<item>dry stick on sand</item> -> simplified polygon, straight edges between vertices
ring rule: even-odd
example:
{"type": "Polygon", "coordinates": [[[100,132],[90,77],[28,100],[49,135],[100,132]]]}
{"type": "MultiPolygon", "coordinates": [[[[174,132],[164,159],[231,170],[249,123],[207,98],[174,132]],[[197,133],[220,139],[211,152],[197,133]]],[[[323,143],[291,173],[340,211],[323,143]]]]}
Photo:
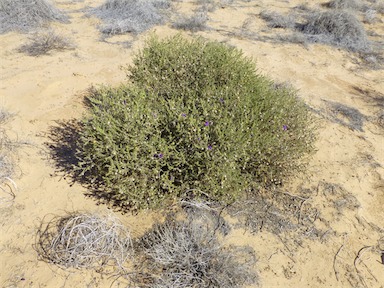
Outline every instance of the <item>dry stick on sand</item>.
{"type": "MultiPolygon", "coordinates": [[[[366,249],[371,249],[374,247],[372,246],[363,246],[358,252],[354,260],[354,266],[358,276],[363,285],[368,288],[369,287],[366,283],[363,276],[362,277],[361,272],[357,267],[358,261],[362,262],[361,261],[360,257],[368,250],[366,249]]],[[[369,271],[370,273],[377,282],[377,279],[373,276],[371,272],[369,271]]]]}
{"type": "MultiPolygon", "coordinates": [[[[14,190],[17,190],[17,186],[15,182],[10,178],[8,177],[4,177],[4,181],[5,180],[9,181],[7,182],[2,181],[4,182],[2,184],[7,187],[7,188],[0,186],[0,190],[1,190],[8,195],[4,197],[0,197],[0,204],[7,203],[13,203],[13,202],[16,197],[14,190]],[[10,183],[12,184],[9,184],[10,183]]],[[[11,205],[13,204],[8,204],[11,205]]]]}
{"type": "Polygon", "coordinates": [[[339,281],[338,274],[339,274],[336,269],[336,259],[338,256],[338,255],[344,246],[344,244],[342,244],[339,248],[337,252],[334,257],[333,263],[333,267],[337,281],[339,281]]]}

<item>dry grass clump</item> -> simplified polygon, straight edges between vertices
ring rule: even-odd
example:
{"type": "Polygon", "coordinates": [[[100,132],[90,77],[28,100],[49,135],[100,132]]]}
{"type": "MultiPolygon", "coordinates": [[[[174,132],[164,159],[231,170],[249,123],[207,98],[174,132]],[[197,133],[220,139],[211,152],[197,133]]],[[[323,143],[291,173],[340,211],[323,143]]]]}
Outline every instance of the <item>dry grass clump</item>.
{"type": "Polygon", "coordinates": [[[42,26],[48,22],[53,21],[65,22],[69,18],[56,8],[47,0],[0,0],[0,34],[12,31],[20,31],[24,32],[32,30],[42,26]]]}
{"type": "Polygon", "coordinates": [[[195,13],[189,17],[183,16],[179,17],[172,26],[173,28],[178,29],[186,30],[194,32],[201,31],[207,29],[206,23],[208,19],[208,17],[206,13],[202,12],[197,12],[195,13]]]}
{"type": "Polygon", "coordinates": [[[11,153],[15,145],[9,138],[2,126],[6,122],[14,115],[1,108],[0,109],[0,181],[1,183],[12,176],[14,169],[13,161],[12,160],[11,153]]]}
{"type": "Polygon", "coordinates": [[[364,13],[364,18],[363,22],[366,23],[371,24],[375,22],[376,22],[377,18],[377,14],[376,10],[372,9],[367,9],[364,13]]]}
{"type": "Polygon", "coordinates": [[[14,162],[14,149],[18,147],[20,143],[11,140],[8,136],[3,126],[7,121],[13,117],[13,115],[4,109],[0,108],[0,195],[0,207],[8,206],[12,205],[13,201],[16,196],[13,190],[17,188],[15,183],[12,179],[14,172],[15,165],[14,162]]]}
{"type": "Polygon", "coordinates": [[[255,277],[250,271],[254,262],[254,258],[248,249],[236,249],[233,247],[222,247],[215,235],[204,226],[193,222],[168,222],[156,226],[141,239],[143,245],[144,253],[147,257],[146,265],[149,272],[147,279],[151,283],[142,287],[172,287],[176,288],[197,287],[241,287],[245,284],[250,284],[255,281],[255,277]]]}
{"type": "Polygon", "coordinates": [[[116,34],[131,33],[138,34],[147,30],[156,25],[163,24],[165,17],[165,10],[170,8],[170,2],[167,0],[107,0],[105,3],[98,7],[90,10],[90,14],[99,18],[104,22],[100,27],[100,31],[105,34],[109,34],[113,35],[116,34]]]}
{"type": "Polygon", "coordinates": [[[294,28],[295,24],[294,18],[292,16],[288,15],[288,16],[280,14],[276,12],[268,11],[263,11],[260,13],[260,17],[267,22],[269,28],[294,28]]]}
{"type": "Polygon", "coordinates": [[[248,247],[242,247],[224,246],[217,232],[217,221],[212,221],[212,210],[207,205],[189,202],[182,204],[189,209],[186,220],[177,220],[173,217],[167,219],[164,223],[156,225],[142,237],[138,241],[138,249],[141,253],[142,258],[139,264],[139,271],[142,271],[135,280],[139,287],[171,287],[176,288],[199,287],[240,287],[244,285],[256,283],[257,275],[252,271],[256,260],[252,249],[248,247]],[[189,212],[201,211],[197,214],[189,212]],[[207,218],[201,216],[205,214],[207,218]]]}
{"type": "Polygon", "coordinates": [[[361,52],[370,50],[370,44],[367,37],[365,29],[355,15],[347,11],[337,10],[321,12],[315,12],[309,15],[307,22],[301,28],[302,32],[306,34],[311,42],[319,42],[339,46],[348,49],[348,50],[361,52]]]}
{"type": "Polygon", "coordinates": [[[327,5],[329,8],[338,9],[354,9],[352,10],[358,9],[360,8],[362,4],[361,1],[357,0],[333,0],[329,2],[328,1],[327,5]]]}
{"type": "Polygon", "coordinates": [[[28,43],[24,44],[18,48],[18,52],[26,54],[30,56],[39,56],[49,54],[50,51],[61,51],[70,49],[74,49],[74,45],[66,38],[64,36],[56,34],[54,31],[48,31],[46,32],[38,33],[31,37],[28,43]]]}
{"type": "Polygon", "coordinates": [[[45,261],[59,265],[67,268],[71,267],[78,268],[101,268],[109,264],[115,265],[120,269],[124,269],[124,264],[128,258],[132,253],[132,246],[130,234],[126,228],[114,217],[110,215],[105,216],[96,214],[79,214],[75,213],[64,217],[55,217],[45,225],[43,223],[39,230],[36,246],[37,252],[45,261]]]}

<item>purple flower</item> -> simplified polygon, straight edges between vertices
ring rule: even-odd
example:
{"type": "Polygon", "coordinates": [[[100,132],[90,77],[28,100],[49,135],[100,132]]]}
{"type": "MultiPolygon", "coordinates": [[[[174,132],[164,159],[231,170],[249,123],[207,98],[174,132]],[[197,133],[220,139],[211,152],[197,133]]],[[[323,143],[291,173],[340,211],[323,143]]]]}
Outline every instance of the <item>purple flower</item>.
{"type": "Polygon", "coordinates": [[[210,145],[208,145],[208,150],[212,150],[214,148],[210,145]]]}
{"type": "Polygon", "coordinates": [[[154,157],[157,158],[161,158],[159,159],[163,158],[163,154],[161,153],[157,153],[159,154],[155,154],[154,157]]]}
{"type": "Polygon", "coordinates": [[[222,98],[219,99],[221,103],[224,103],[224,99],[222,98]]]}
{"type": "Polygon", "coordinates": [[[210,125],[210,121],[205,121],[204,126],[209,126],[210,125]]]}
{"type": "Polygon", "coordinates": [[[283,125],[283,130],[286,131],[288,130],[288,126],[287,125],[283,125]]]}
{"type": "Polygon", "coordinates": [[[186,117],[187,115],[184,113],[181,114],[182,117],[186,117]]]}

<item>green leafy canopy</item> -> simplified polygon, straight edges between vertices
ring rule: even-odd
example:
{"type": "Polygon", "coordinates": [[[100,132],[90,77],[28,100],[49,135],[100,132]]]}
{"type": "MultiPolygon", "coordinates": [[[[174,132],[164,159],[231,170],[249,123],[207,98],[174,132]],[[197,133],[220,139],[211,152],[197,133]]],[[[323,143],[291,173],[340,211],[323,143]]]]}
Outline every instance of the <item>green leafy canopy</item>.
{"type": "Polygon", "coordinates": [[[165,199],[181,197],[188,191],[194,191],[193,195],[197,196],[202,193],[215,200],[229,203],[251,188],[260,185],[276,184],[302,167],[303,157],[313,150],[314,134],[312,115],[293,89],[278,87],[267,78],[258,74],[252,60],[242,55],[241,51],[216,42],[211,42],[198,38],[187,40],[179,35],[162,40],[152,36],[146,45],[134,58],[133,65],[126,68],[131,84],[123,84],[116,88],[102,87],[89,94],[89,114],[83,119],[77,151],[78,163],[76,167],[90,181],[103,185],[115,198],[136,209],[158,206],[165,199]]]}

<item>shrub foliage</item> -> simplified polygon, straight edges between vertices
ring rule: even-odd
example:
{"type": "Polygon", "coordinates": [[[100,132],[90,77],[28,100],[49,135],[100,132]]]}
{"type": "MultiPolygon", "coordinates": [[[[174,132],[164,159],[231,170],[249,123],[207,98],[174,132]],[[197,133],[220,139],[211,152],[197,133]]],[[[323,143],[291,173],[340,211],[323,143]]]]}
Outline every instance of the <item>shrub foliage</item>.
{"type": "Polygon", "coordinates": [[[255,64],[238,50],[216,42],[208,42],[201,39],[186,40],[179,35],[163,40],[152,37],[142,51],[136,55],[133,66],[127,67],[127,72],[132,83],[115,88],[103,87],[94,90],[89,96],[90,114],[83,120],[78,145],[76,169],[91,182],[101,184],[110,192],[113,198],[137,209],[158,205],[163,199],[183,196],[188,191],[193,191],[193,195],[204,194],[215,200],[229,202],[254,185],[267,185],[280,183],[282,179],[301,168],[303,155],[313,150],[314,135],[311,116],[304,103],[297,98],[295,91],[286,87],[274,85],[270,80],[256,72],[255,64]]]}

